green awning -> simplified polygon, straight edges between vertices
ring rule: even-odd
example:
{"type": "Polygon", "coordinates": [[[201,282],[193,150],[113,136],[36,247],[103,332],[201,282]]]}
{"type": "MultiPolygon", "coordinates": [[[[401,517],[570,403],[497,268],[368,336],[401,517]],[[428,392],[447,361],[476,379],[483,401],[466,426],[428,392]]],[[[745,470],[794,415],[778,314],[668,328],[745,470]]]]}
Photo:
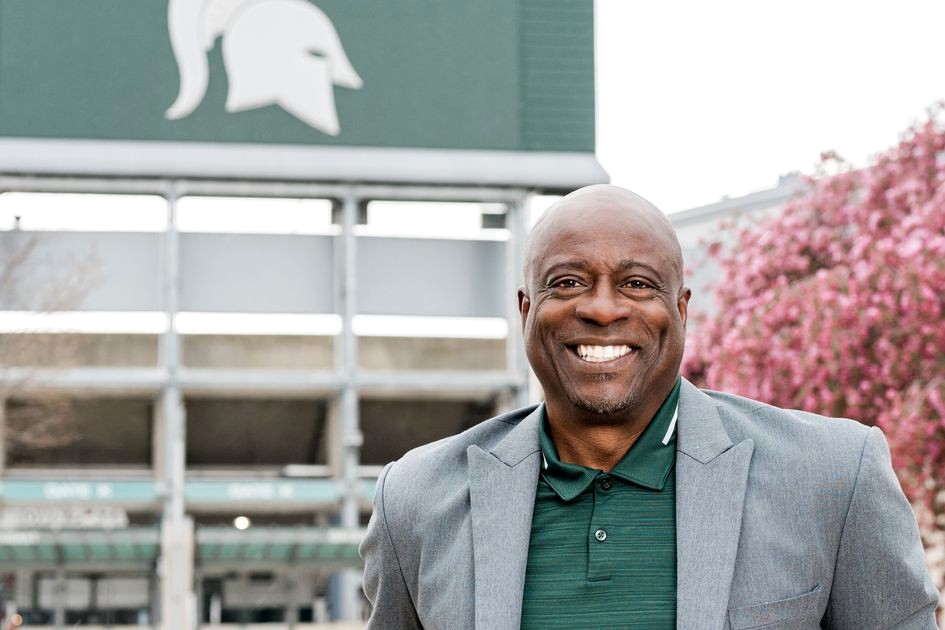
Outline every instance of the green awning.
{"type": "Polygon", "coordinates": [[[60,566],[77,568],[94,566],[119,568],[150,569],[159,554],[160,546],[160,533],[157,528],[143,527],[110,530],[16,531],[0,531],[0,566],[23,568],[53,568],[60,566]]]}
{"type": "MultiPolygon", "coordinates": [[[[203,568],[290,567],[337,569],[362,565],[357,549],[365,531],[337,528],[295,527],[253,527],[243,531],[230,527],[196,527],[195,553],[198,564],[203,568]]],[[[93,568],[151,570],[160,553],[160,529],[150,527],[131,527],[115,530],[11,531],[0,531],[0,566],[12,568],[53,569],[60,566],[75,570],[93,568]]]]}
{"type": "Polygon", "coordinates": [[[350,530],[338,528],[290,527],[253,527],[243,531],[230,527],[199,527],[196,533],[198,562],[205,568],[257,565],[338,568],[363,566],[358,553],[358,546],[365,533],[362,529],[350,530]]]}

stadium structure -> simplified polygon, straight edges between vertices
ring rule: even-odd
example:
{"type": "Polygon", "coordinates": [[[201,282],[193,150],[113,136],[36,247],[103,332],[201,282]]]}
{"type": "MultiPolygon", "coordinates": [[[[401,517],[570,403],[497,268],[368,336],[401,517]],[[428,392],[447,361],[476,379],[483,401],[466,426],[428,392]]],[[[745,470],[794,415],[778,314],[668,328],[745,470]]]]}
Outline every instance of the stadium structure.
{"type": "Polygon", "coordinates": [[[578,0],[512,0],[370,3],[330,0],[174,0],[168,2],[4,0],[0,7],[0,436],[0,588],[4,627],[159,627],[167,630],[252,624],[288,629],[364,619],[357,548],[368,518],[379,467],[416,445],[449,435],[529,398],[529,374],[521,347],[515,297],[530,199],[608,180],[594,156],[593,6],[578,0]],[[43,226],[42,213],[54,213],[60,221],[43,226]]]}

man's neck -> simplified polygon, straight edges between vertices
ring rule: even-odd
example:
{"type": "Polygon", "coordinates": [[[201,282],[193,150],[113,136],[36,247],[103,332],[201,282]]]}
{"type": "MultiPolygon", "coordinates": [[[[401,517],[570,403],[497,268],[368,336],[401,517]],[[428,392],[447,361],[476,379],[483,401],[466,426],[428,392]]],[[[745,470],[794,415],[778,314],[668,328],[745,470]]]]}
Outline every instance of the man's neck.
{"type": "Polygon", "coordinates": [[[569,418],[563,414],[558,413],[550,406],[546,406],[550,436],[558,453],[560,461],[609,472],[619,463],[649,424],[657,410],[647,411],[639,416],[620,423],[593,423],[580,419],[569,418]]]}

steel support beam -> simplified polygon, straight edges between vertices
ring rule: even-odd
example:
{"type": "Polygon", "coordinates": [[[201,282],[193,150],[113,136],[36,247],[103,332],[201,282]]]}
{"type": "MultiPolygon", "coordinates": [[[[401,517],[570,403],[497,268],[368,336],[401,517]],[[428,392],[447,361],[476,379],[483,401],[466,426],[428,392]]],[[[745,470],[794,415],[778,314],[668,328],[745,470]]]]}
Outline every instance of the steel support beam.
{"type": "Polygon", "coordinates": [[[65,628],[66,618],[67,590],[66,571],[63,565],[59,564],[55,571],[53,593],[54,591],[53,612],[53,625],[56,630],[60,630],[65,628]]]}
{"type": "Polygon", "coordinates": [[[510,233],[506,251],[506,292],[507,316],[509,323],[506,339],[506,367],[508,372],[514,376],[510,389],[510,401],[513,407],[521,407],[529,403],[529,368],[523,345],[521,334],[521,319],[518,307],[517,292],[523,283],[523,268],[525,243],[528,231],[527,197],[523,195],[508,206],[507,227],[510,233]]]}
{"type": "Polygon", "coordinates": [[[190,630],[193,626],[193,545],[194,531],[193,522],[184,515],[185,443],[186,419],[182,393],[179,381],[180,340],[175,327],[179,290],[179,247],[176,214],[177,190],[170,186],[166,195],[168,202],[168,216],[163,253],[161,282],[163,303],[169,324],[161,339],[160,359],[166,378],[159,402],[164,432],[164,471],[165,493],[162,524],[161,549],[161,591],[162,595],[161,626],[162,630],[190,630]]]}
{"type": "Polygon", "coordinates": [[[197,180],[173,180],[174,192],[169,194],[170,180],[158,178],[115,178],[0,175],[0,192],[37,192],[152,195],[167,197],[172,194],[178,197],[189,195],[239,197],[271,197],[341,199],[352,197],[358,200],[460,201],[496,203],[513,203],[525,194],[524,188],[481,187],[364,184],[356,185],[261,181],[197,180]]]}
{"type": "MultiPolygon", "coordinates": [[[[343,378],[340,394],[338,423],[339,427],[341,480],[343,490],[340,515],[341,527],[354,531],[359,525],[359,474],[360,448],[363,442],[359,419],[358,385],[356,377],[358,370],[358,339],[353,330],[352,323],[357,310],[357,240],[354,232],[360,202],[357,197],[349,193],[342,200],[342,227],[336,251],[335,266],[338,294],[338,309],[342,318],[342,330],[341,337],[336,344],[336,367],[343,378]]],[[[340,572],[335,612],[339,620],[351,621],[356,619],[361,578],[357,571],[347,569],[340,572]]]]}
{"type": "MultiPolygon", "coordinates": [[[[204,368],[178,368],[175,383],[183,394],[256,396],[321,397],[342,391],[346,381],[343,373],[324,370],[235,370],[204,368]]],[[[0,382],[22,383],[17,391],[33,393],[68,393],[83,392],[108,393],[119,395],[147,395],[162,396],[170,377],[165,367],[157,368],[90,368],[48,369],[31,371],[15,369],[0,370],[0,382]],[[28,373],[30,378],[24,383],[21,375],[28,373]]],[[[527,380],[527,375],[507,370],[422,370],[382,371],[360,370],[353,377],[357,389],[383,393],[414,394],[442,393],[448,396],[453,392],[497,393],[503,389],[522,386],[527,380]]],[[[509,352],[522,352],[516,349],[509,352]]]]}

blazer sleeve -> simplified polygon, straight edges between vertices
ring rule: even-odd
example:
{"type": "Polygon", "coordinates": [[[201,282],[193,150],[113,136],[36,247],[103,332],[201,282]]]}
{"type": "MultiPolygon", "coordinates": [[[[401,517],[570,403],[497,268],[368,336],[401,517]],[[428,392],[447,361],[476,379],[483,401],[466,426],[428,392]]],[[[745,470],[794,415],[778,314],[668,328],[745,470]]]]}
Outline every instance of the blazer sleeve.
{"type": "Polygon", "coordinates": [[[363,586],[365,594],[373,608],[367,626],[368,630],[423,630],[409,592],[389,527],[385,505],[385,484],[393,463],[387,465],[378,479],[374,499],[374,507],[365,536],[359,550],[365,566],[363,586]]]}
{"type": "Polygon", "coordinates": [[[831,592],[822,627],[836,630],[882,628],[936,630],[935,612],[940,598],[926,570],[923,550],[914,513],[904,495],[892,468],[888,446],[882,432],[874,426],[867,434],[839,546],[831,592]]]}

